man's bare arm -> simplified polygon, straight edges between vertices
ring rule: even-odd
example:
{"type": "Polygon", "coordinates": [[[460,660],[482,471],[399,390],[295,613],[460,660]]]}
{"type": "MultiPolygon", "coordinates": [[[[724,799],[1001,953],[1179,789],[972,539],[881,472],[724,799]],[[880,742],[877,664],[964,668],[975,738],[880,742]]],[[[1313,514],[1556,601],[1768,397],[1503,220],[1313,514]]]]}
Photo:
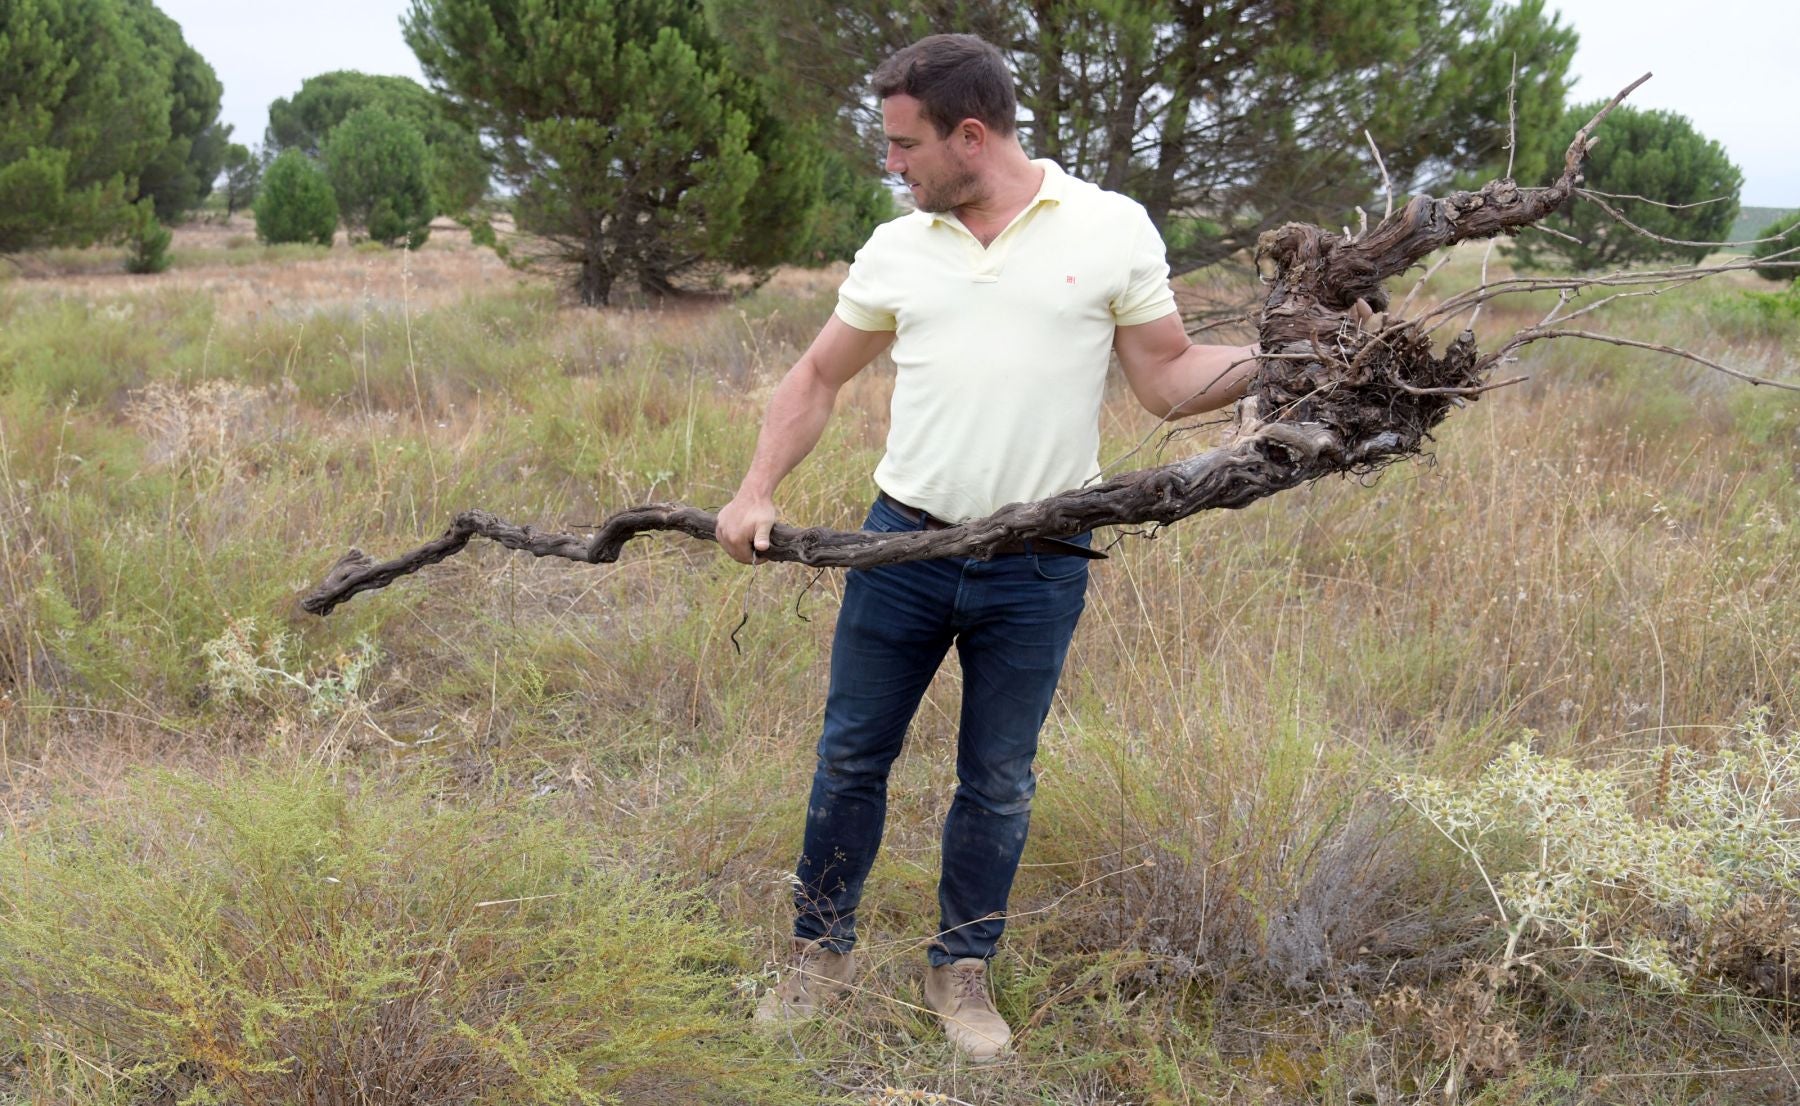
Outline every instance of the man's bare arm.
{"type": "Polygon", "coordinates": [[[719,543],[735,559],[750,564],[756,550],[768,549],[769,533],[778,516],[772,497],[779,483],[816,445],[830,417],[840,388],[876,358],[894,339],[893,331],[860,331],[833,315],[807,350],[777,385],[770,401],[751,463],[733,499],[719,511],[716,532],[719,543]]]}
{"type": "Polygon", "coordinates": [[[1198,345],[1191,342],[1176,311],[1150,323],[1116,328],[1115,347],[1127,382],[1137,400],[1151,413],[1164,418],[1187,416],[1221,408],[1241,398],[1256,367],[1256,347],[1198,345]]]}

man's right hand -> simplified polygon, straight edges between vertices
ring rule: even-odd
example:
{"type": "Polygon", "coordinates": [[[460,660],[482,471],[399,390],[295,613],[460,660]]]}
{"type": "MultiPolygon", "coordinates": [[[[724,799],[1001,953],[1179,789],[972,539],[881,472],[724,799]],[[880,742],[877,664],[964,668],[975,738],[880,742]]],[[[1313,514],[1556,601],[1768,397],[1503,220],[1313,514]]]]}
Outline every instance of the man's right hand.
{"type": "Polygon", "coordinates": [[[730,556],[743,563],[753,563],[757,552],[766,551],[769,547],[771,529],[779,516],[771,497],[750,496],[740,491],[735,498],[718,511],[715,531],[718,542],[730,556]]]}
{"type": "Polygon", "coordinates": [[[715,530],[716,539],[729,555],[742,563],[754,563],[756,553],[768,550],[771,530],[778,517],[772,497],[781,480],[812,450],[831,414],[839,388],[893,341],[894,332],[861,331],[832,315],[817,338],[775,388],[757,442],[756,451],[733,500],[718,512],[715,530]]]}

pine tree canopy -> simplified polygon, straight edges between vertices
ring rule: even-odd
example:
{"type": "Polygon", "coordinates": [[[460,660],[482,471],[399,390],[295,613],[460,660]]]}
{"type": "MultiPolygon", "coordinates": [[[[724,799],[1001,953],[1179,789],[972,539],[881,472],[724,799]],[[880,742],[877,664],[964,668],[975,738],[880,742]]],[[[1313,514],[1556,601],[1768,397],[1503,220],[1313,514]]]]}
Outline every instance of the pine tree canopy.
{"type": "Polygon", "coordinates": [[[217,123],[222,88],[208,63],[183,40],[179,27],[147,0],[8,0],[0,5],[0,254],[49,245],[82,244],[128,234],[144,239],[143,214],[134,204],[148,198],[157,218],[169,222],[200,204],[222,164],[228,130],[217,123]]]}
{"type": "Polygon", "coordinates": [[[378,106],[355,109],[328,133],[323,150],[323,162],[343,219],[354,237],[361,235],[388,244],[416,248],[425,241],[433,211],[432,196],[427,177],[427,146],[421,134],[410,122],[397,118],[378,106]]]}
{"type": "Polygon", "coordinates": [[[656,294],[716,287],[732,271],[764,272],[778,262],[807,258],[814,214],[823,202],[825,154],[811,125],[781,115],[773,108],[783,92],[774,75],[734,64],[697,0],[415,0],[404,30],[428,77],[491,142],[499,176],[513,189],[518,226],[544,245],[536,260],[563,268],[584,304],[605,304],[622,278],[656,294]]]}
{"type": "MultiPolygon", "coordinates": [[[[1544,224],[1578,241],[1544,234],[1524,234],[1514,248],[1517,259],[1524,265],[1551,265],[1576,271],[1610,270],[1637,263],[1668,261],[1698,262],[1725,240],[1737,214],[1742,176],[1718,142],[1701,135],[1686,118],[1676,113],[1621,105],[1606,118],[1604,139],[1596,144],[1584,165],[1585,188],[1614,196],[1603,200],[1639,227],[1668,241],[1657,241],[1617,221],[1596,201],[1577,197],[1568,208],[1544,224]]],[[[1559,127],[1573,133],[1604,104],[1599,101],[1569,107],[1559,127]]]]}
{"type": "Polygon", "coordinates": [[[436,214],[461,215],[485,198],[489,187],[489,169],[475,129],[456,118],[448,101],[406,77],[363,74],[355,71],[333,71],[306,79],[294,97],[277,99],[271,104],[265,144],[272,154],[293,148],[318,157],[331,131],[351,113],[362,108],[379,108],[412,126],[424,140],[428,157],[426,168],[436,214]]]}
{"type": "Polygon", "coordinates": [[[867,80],[879,62],[918,38],[949,28],[977,33],[1003,50],[1018,77],[1023,141],[1032,156],[1052,158],[1073,174],[1142,201],[1163,232],[1176,274],[1220,259],[1253,244],[1261,231],[1291,219],[1333,226],[1355,221],[1354,208],[1382,203],[1381,174],[1364,132],[1380,147],[1399,204],[1410,190],[1436,190],[1504,172],[1511,152],[1520,183],[1546,184],[1570,135],[1558,129],[1576,35],[1536,0],[1229,0],[1205,5],[1158,0],[789,0],[776,5],[717,0],[718,19],[739,49],[760,55],[789,82],[789,98],[809,98],[816,113],[846,113],[863,129],[865,149],[879,149],[879,117],[867,80]],[[1508,151],[1508,89],[1516,76],[1517,151],[1508,151]]]}

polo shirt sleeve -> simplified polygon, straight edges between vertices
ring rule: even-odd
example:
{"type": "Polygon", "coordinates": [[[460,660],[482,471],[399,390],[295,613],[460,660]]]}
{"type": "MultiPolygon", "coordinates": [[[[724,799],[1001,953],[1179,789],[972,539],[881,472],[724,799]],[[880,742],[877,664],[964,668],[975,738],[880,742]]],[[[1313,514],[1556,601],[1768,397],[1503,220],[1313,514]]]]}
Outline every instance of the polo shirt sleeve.
{"type": "Polygon", "coordinates": [[[1116,326],[1133,326],[1154,321],[1176,311],[1175,297],[1169,285],[1169,269],[1163,240],[1146,211],[1139,205],[1133,204],[1137,225],[1133,236],[1124,288],[1109,304],[1116,326]]]}
{"type": "Polygon", "coordinates": [[[879,259],[880,227],[858,251],[840,288],[835,314],[844,322],[859,330],[873,332],[896,331],[897,323],[891,291],[893,265],[882,265],[879,259]],[[885,274],[888,278],[888,286],[884,287],[881,278],[885,274]]]}

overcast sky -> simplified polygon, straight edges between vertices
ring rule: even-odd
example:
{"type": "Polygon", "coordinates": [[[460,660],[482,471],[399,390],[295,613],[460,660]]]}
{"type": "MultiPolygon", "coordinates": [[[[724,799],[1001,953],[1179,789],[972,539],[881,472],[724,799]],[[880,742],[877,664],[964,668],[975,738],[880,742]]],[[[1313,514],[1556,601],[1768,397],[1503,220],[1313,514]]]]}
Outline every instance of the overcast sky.
{"type": "MultiPolygon", "coordinates": [[[[1743,204],[1762,206],[1800,206],[1800,131],[1792,111],[1792,56],[1800,40],[1800,3],[1784,0],[1548,0],[1580,34],[1574,97],[1583,100],[1608,97],[1647,70],[1656,75],[1629,100],[1638,107],[1670,109],[1687,115],[1704,135],[1719,141],[1744,174],[1743,204]]],[[[158,6],[181,24],[186,37],[214,66],[224,86],[223,120],[235,126],[235,138],[247,144],[261,140],[271,100],[292,95],[307,76],[343,68],[423,79],[398,27],[407,0],[314,0],[306,5],[284,0],[157,0],[158,6]]]]}

